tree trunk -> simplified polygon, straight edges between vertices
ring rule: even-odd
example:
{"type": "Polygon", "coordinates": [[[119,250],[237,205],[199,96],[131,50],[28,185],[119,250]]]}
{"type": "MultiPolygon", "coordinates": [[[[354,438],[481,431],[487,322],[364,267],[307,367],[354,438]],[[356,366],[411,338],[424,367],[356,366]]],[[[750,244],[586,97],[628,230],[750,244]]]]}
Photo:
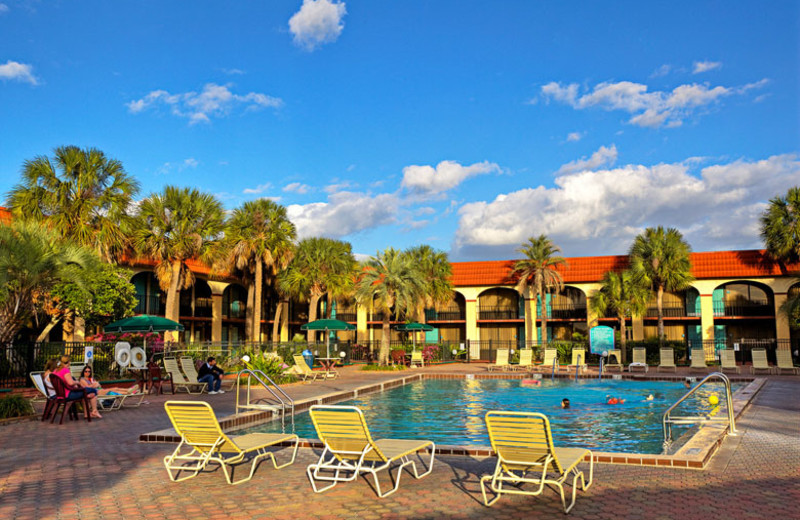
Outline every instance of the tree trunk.
{"type": "Polygon", "coordinates": [[[259,342],[261,341],[261,334],[262,306],[263,282],[263,263],[259,258],[256,264],[256,269],[254,287],[253,322],[253,337],[252,341],[259,342]]]}
{"type": "Polygon", "coordinates": [[[620,363],[624,364],[626,360],[626,319],[624,315],[619,316],[620,328],[621,357],[620,363]]]}
{"type": "Polygon", "coordinates": [[[245,322],[245,340],[251,342],[255,341],[253,333],[254,331],[253,324],[254,300],[255,286],[251,281],[247,288],[247,296],[245,322]]]}
{"type": "MultiPolygon", "coordinates": [[[[179,280],[181,265],[181,260],[174,260],[171,264],[171,274],[170,283],[168,289],[166,302],[165,317],[174,321],[179,321],[178,308],[176,303],[179,299],[179,280]]],[[[164,334],[165,342],[177,342],[178,336],[178,331],[166,331],[164,334]]]]}
{"type": "MultiPolygon", "coordinates": [[[[312,293],[310,296],[309,305],[309,324],[317,319],[317,309],[318,305],[321,295],[316,295],[312,293]]],[[[314,342],[315,335],[316,331],[308,330],[307,333],[307,342],[310,344],[314,342]]]]}
{"type": "Polygon", "coordinates": [[[529,301],[526,297],[525,293],[530,291],[526,288],[525,292],[521,295],[523,299],[525,318],[526,346],[526,348],[531,347],[534,341],[533,332],[533,322],[532,313],[530,308],[529,301]]]}
{"type": "Polygon", "coordinates": [[[547,334],[547,316],[546,295],[540,282],[538,289],[538,295],[541,300],[540,304],[541,320],[541,331],[542,345],[546,346],[548,341],[547,334]]]}
{"type": "Polygon", "coordinates": [[[379,364],[384,365],[389,365],[390,341],[390,312],[385,311],[383,315],[382,330],[382,335],[381,346],[379,356],[379,364]]]}
{"type": "Polygon", "coordinates": [[[663,307],[663,299],[664,287],[661,283],[657,289],[657,303],[658,323],[658,327],[659,347],[663,347],[664,337],[663,307]]]}
{"type": "Polygon", "coordinates": [[[49,333],[61,320],[63,316],[52,316],[50,321],[44,329],[39,335],[36,340],[37,343],[45,341],[45,339],[49,333]]]}
{"type": "Polygon", "coordinates": [[[63,317],[63,324],[62,328],[63,334],[63,341],[68,342],[74,341],[74,312],[67,310],[63,317]]]}
{"type": "Polygon", "coordinates": [[[284,306],[284,300],[279,300],[276,306],[275,314],[274,319],[272,337],[272,342],[277,344],[280,340],[280,325],[282,317],[284,306]]]}

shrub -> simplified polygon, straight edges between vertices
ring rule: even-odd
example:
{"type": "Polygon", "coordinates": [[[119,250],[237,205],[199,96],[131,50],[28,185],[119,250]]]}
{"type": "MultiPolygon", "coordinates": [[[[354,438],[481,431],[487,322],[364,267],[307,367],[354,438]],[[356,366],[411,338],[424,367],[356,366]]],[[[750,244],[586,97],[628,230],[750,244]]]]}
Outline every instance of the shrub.
{"type": "Polygon", "coordinates": [[[405,369],[405,367],[401,365],[385,365],[369,364],[367,365],[363,365],[361,368],[362,371],[400,371],[405,369]]]}
{"type": "Polygon", "coordinates": [[[34,410],[30,402],[20,395],[11,395],[11,396],[0,399],[0,419],[29,416],[34,414],[34,410]]]}
{"type": "Polygon", "coordinates": [[[250,356],[250,361],[246,364],[242,361],[231,367],[237,371],[245,367],[254,370],[259,370],[265,374],[278,384],[293,382],[296,378],[292,374],[283,374],[289,367],[277,354],[269,355],[271,353],[263,353],[267,355],[258,355],[254,354],[250,356]]]}

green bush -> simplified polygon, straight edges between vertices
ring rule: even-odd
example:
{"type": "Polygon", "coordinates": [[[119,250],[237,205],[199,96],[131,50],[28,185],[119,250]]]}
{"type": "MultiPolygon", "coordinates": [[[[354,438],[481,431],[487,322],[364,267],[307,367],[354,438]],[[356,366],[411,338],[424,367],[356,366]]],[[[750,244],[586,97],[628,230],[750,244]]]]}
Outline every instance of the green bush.
{"type": "Polygon", "coordinates": [[[361,368],[362,371],[400,371],[405,369],[405,367],[401,365],[385,365],[369,364],[367,365],[363,365],[361,368]]]}
{"type": "Polygon", "coordinates": [[[34,414],[34,410],[30,402],[20,395],[13,395],[4,398],[0,398],[0,419],[29,416],[34,414]]]}
{"type": "MultiPolygon", "coordinates": [[[[232,371],[237,371],[247,368],[261,371],[278,384],[289,383],[297,380],[294,375],[283,373],[291,367],[281,359],[278,354],[266,355],[249,354],[250,361],[247,363],[239,359],[237,364],[231,366],[232,371]]],[[[234,361],[232,357],[231,361],[234,361]]]]}

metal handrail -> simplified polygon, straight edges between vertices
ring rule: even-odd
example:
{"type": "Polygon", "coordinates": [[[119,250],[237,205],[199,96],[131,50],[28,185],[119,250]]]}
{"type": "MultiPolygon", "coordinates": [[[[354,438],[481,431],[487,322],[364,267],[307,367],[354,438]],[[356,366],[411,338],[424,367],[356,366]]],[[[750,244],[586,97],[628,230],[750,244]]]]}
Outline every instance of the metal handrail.
{"type": "Polygon", "coordinates": [[[724,374],[720,372],[714,372],[704,377],[700,382],[666,410],[662,419],[662,424],[664,435],[663,449],[667,452],[672,442],[672,424],[690,424],[716,422],[728,422],[729,426],[729,434],[734,437],[737,433],[735,422],[730,379],[724,374]],[[708,415],[702,416],[686,416],[672,417],[671,412],[684,401],[695,393],[711,378],[718,378],[724,383],[725,387],[728,416],[727,420],[723,418],[715,418],[708,415]]]}
{"type": "Polygon", "coordinates": [[[577,355],[577,360],[575,376],[575,380],[577,383],[578,379],[579,371],[581,365],[582,357],[581,355],[577,355]]]}
{"type": "Polygon", "coordinates": [[[553,364],[551,377],[551,381],[554,380],[554,377],[558,361],[558,357],[556,354],[553,359],[553,364]]]}
{"type": "Polygon", "coordinates": [[[602,380],[602,375],[604,364],[604,358],[601,354],[600,358],[599,365],[598,379],[602,380]]]}
{"type": "Polygon", "coordinates": [[[238,414],[241,408],[249,408],[251,404],[250,394],[251,386],[251,377],[256,379],[280,404],[282,433],[285,432],[285,417],[287,405],[287,400],[290,411],[292,431],[294,433],[294,402],[288,394],[267,375],[263,371],[256,369],[242,369],[237,376],[236,403],[236,411],[238,414]],[[240,392],[241,376],[247,373],[247,395],[245,404],[240,405],[240,392]],[[277,393],[269,386],[272,385],[278,393],[277,393]],[[262,377],[267,380],[269,384],[262,379],[262,377]]]}

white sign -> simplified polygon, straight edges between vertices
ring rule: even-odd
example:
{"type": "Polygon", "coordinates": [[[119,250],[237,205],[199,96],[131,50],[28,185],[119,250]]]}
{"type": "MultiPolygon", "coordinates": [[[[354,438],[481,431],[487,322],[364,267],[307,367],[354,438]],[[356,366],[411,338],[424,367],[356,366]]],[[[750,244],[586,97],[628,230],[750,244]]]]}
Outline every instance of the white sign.
{"type": "Polygon", "coordinates": [[[84,349],[84,364],[87,365],[91,365],[93,361],[93,351],[94,347],[92,346],[86,346],[84,349]]]}
{"type": "Polygon", "coordinates": [[[740,350],[739,343],[734,343],[734,351],[738,351],[740,350]]]}

